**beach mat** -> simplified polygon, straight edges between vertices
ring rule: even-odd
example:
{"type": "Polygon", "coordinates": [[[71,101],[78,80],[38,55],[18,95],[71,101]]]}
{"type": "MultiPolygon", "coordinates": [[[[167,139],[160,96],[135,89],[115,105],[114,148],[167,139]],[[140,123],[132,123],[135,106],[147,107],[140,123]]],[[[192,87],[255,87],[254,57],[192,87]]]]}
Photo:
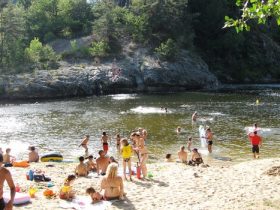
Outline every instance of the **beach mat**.
{"type": "Polygon", "coordinates": [[[90,197],[88,196],[77,196],[72,202],[63,200],[60,200],[60,201],[59,205],[61,209],[68,209],[85,210],[105,210],[109,208],[111,206],[112,202],[108,201],[101,201],[95,204],[92,204],[92,201],[90,197]]]}

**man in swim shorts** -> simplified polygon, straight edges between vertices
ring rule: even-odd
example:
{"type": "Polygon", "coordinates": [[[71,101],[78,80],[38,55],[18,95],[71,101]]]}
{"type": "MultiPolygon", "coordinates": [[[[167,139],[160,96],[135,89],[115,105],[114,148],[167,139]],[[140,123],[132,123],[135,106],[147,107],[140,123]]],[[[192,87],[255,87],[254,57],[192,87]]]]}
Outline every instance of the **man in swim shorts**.
{"type": "Polygon", "coordinates": [[[102,133],[101,142],[103,146],[103,151],[105,152],[105,156],[106,155],[108,151],[108,148],[109,144],[108,146],[109,136],[105,133],[107,132],[104,132],[102,133]]]}
{"type": "Polygon", "coordinates": [[[212,153],[213,137],[213,134],[210,128],[208,127],[206,130],[205,137],[208,145],[208,149],[209,153],[212,153]]]}
{"type": "Polygon", "coordinates": [[[6,168],[2,167],[3,163],[3,157],[1,153],[0,155],[0,209],[3,210],[11,210],[13,209],[13,205],[15,194],[15,186],[10,172],[6,168]],[[9,202],[5,205],[5,203],[3,197],[3,188],[5,180],[7,182],[10,189],[10,198],[9,202]]]}
{"type": "Polygon", "coordinates": [[[262,144],[262,140],[260,136],[258,134],[257,136],[257,131],[252,132],[254,133],[249,133],[248,137],[249,137],[250,140],[252,145],[252,149],[253,157],[255,158],[259,158],[259,146],[263,145],[262,144]]]}

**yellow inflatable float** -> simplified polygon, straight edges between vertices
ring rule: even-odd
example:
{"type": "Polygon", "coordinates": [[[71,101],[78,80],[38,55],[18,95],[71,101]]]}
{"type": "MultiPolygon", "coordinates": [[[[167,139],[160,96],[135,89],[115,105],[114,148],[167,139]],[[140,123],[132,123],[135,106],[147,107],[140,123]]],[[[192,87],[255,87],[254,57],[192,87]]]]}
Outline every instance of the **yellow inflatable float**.
{"type": "Polygon", "coordinates": [[[40,160],[42,161],[40,162],[62,162],[63,160],[63,156],[61,154],[57,153],[48,153],[50,154],[46,154],[42,156],[40,160]]]}

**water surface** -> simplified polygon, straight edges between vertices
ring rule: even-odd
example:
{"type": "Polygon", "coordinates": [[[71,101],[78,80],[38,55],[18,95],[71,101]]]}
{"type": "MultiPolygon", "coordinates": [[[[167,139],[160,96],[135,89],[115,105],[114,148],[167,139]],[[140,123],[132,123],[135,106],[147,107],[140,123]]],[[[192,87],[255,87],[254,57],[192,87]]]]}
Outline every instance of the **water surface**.
{"type": "MultiPolygon", "coordinates": [[[[241,161],[251,159],[251,148],[244,129],[247,126],[251,126],[255,122],[269,131],[263,134],[264,143],[261,152],[262,157],[279,157],[280,147],[280,111],[280,92],[276,90],[261,90],[255,91],[249,90],[236,93],[202,93],[196,92],[140,95],[136,94],[124,94],[57,101],[31,102],[12,104],[0,104],[0,146],[4,149],[10,146],[14,154],[21,158],[26,156],[28,145],[34,145],[38,147],[40,153],[51,151],[59,151],[69,160],[83,154],[83,149],[77,146],[85,133],[90,135],[90,153],[96,154],[101,147],[100,138],[102,131],[107,131],[111,137],[118,133],[127,137],[131,131],[138,127],[145,127],[148,131],[149,135],[147,144],[150,152],[150,156],[152,160],[162,159],[166,153],[176,154],[181,145],[186,145],[187,136],[192,136],[194,141],[192,146],[200,148],[198,128],[200,124],[210,126],[214,133],[214,156],[230,157],[235,161],[241,161]],[[191,122],[191,116],[194,111],[198,112],[200,120],[194,127],[191,122]],[[181,135],[177,135],[175,131],[177,126],[181,126],[183,131],[181,135]],[[168,112],[160,109],[167,106],[168,112]],[[259,104],[255,105],[258,98],[259,104]]],[[[115,142],[113,138],[110,154],[115,155],[115,142]]],[[[205,149],[201,148],[202,154],[207,154],[205,149]]]]}

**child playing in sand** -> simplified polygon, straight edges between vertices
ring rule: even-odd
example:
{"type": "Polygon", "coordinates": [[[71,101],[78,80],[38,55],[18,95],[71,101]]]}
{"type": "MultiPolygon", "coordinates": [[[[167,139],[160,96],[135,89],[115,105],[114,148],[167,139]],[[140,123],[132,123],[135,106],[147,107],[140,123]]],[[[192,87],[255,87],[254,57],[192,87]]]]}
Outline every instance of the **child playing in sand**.
{"type": "Polygon", "coordinates": [[[96,172],[97,168],[96,169],[96,164],[93,159],[93,157],[91,154],[88,158],[88,161],[86,163],[88,172],[89,171],[96,172]]]}
{"type": "Polygon", "coordinates": [[[103,196],[92,187],[88,188],[87,187],[86,192],[89,196],[90,194],[91,200],[92,198],[92,203],[96,203],[102,200],[103,200],[103,196]]]}
{"type": "Polygon", "coordinates": [[[110,156],[109,161],[109,163],[115,163],[119,165],[117,160],[112,156],[110,156]]]}
{"type": "Polygon", "coordinates": [[[76,178],[75,175],[69,175],[65,181],[63,186],[61,188],[59,194],[60,199],[67,200],[72,200],[74,198],[75,194],[73,190],[72,191],[72,186],[71,186],[76,178]]]}
{"type": "Polygon", "coordinates": [[[128,167],[129,173],[129,177],[132,182],[131,173],[131,160],[132,152],[133,150],[131,145],[129,144],[127,139],[122,139],[121,142],[122,145],[121,149],[121,153],[123,160],[123,175],[125,180],[127,180],[126,175],[126,164],[128,167]]]}
{"type": "Polygon", "coordinates": [[[88,155],[88,147],[87,147],[89,140],[89,135],[86,135],[85,137],[80,144],[79,147],[82,146],[85,150],[85,154],[88,155]]]}
{"type": "Polygon", "coordinates": [[[75,174],[78,176],[87,176],[88,174],[88,168],[86,164],[84,162],[84,158],[82,155],[80,158],[79,156],[79,160],[80,162],[78,166],[77,166],[75,170],[75,174]]]}
{"type": "Polygon", "coordinates": [[[183,163],[187,163],[187,152],[185,151],[185,147],[183,146],[181,146],[179,151],[178,152],[178,156],[179,160],[183,163]]]}

